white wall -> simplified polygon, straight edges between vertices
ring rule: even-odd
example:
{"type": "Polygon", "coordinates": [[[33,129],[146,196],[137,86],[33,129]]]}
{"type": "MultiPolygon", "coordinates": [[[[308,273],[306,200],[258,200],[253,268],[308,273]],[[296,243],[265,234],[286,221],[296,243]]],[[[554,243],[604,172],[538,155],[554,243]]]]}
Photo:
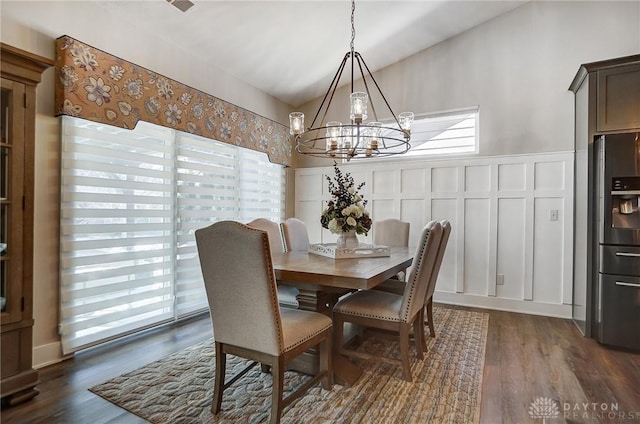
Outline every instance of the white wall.
{"type": "MultiPolygon", "coordinates": [[[[475,106],[480,108],[480,156],[565,151],[573,150],[573,95],[568,88],[580,64],[640,53],[640,1],[531,1],[496,18],[377,72],[375,76],[396,114],[409,109],[417,114],[475,106]]],[[[325,166],[331,162],[327,160],[296,155],[296,167],[325,166]]],[[[313,117],[319,102],[313,102],[300,108],[306,116],[313,117]]],[[[337,119],[347,114],[346,109],[339,112],[340,101],[333,101],[339,116],[332,116],[337,119]]]]}
{"type": "MultiPolygon", "coordinates": [[[[447,219],[452,223],[452,231],[436,288],[435,300],[441,302],[571,318],[573,230],[573,155],[570,151],[561,153],[467,158],[454,160],[378,162],[341,165],[342,171],[351,173],[357,184],[364,181],[363,193],[374,223],[372,231],[366,237],[358,236],[362,242],[372,242],[376,221],[393,217],[410,222],[410,245],[417,243],[420,231],[428,221],[447,219]],[[504,285],[497,285],[497,274],[504,275],[504,285]],[[557,220],[550,220],[550,211],[557,211],[557,220]]],[[[324,175],[333,176],[333,167],[296,168],[296,216],[307,223],[311,243],[333,243],[337,237],[319,225],[320,215],[330,197],[324,175]]]]}

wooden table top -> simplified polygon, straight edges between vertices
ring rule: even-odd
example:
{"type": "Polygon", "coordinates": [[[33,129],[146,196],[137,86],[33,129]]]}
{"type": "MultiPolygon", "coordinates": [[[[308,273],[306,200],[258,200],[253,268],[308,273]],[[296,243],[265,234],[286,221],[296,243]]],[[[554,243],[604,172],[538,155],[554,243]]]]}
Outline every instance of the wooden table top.
{"type": "Polygon", "coordinates": [[[337,288],[356,289],[368,289],[392,277],[400,271],[404,270],[411,265],[415,248],[392,247],[390,257],[371,257],[335,259],[307,252],[300,252],[272,253],[272,258],[277,280],[307,283],[337,288]]]}

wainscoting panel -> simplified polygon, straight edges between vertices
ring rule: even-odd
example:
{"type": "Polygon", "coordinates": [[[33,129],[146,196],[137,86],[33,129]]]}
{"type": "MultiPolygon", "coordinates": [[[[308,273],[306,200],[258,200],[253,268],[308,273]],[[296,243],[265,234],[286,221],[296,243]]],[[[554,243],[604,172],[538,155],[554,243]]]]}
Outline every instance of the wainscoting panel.
{"type": "Polygon", "coordinates": [[[426,183],[425,176],[425,169],[400,169],[401,179],[401,185],[400,190],[402,193],[407,195],[413,193],[417,193],[421,195],[426,191],[425,184],[426,183]]]}
{"type": "MultiPolygon", "coordinates": [[[[452,232],[440,272],[435,297],[440,302],[514,311],[567,318],[571,318],[573,233],[573,152],[562,152],[516,156],[480,157],[448,160],[383,162],[375,161],[339,165],[343,172],[350,172],[357,184],[364,181],[363,194],[374,222],[388,218],[398,218],[411,223],[410,244],[416,245],[421,228],[432,219],[448,219],[452,224],[452,232]]],[[[319,227],[319,216],[329,197],[325,175],[334,176],[332,167],[295,169],[295,216],[308,223],[311,243],[334,243],[337,236],[319,227]]],[[[359,236],[360,241],[372,243],[375,226],[368,236],[359,236]]]]}
{"type": "MultiPolygon", "coordinates": [[[[459,284],[461,291],[463,285],[462,281],[464,268],[463,263],[464,255],[457,255],[458,248],[464,241],[464,237],[458,237],[459,231],[453,231],[453,228],[460,228],[459,222],[460,216],[457,210],[457,200],[453,198],[448,199],[433,199],[431,202],[431,217],[447,217],[452,226],[452,232],[449,239],[441,267],[437,284],[437,289],[445,291],[455,293],[459,284]]],[[[412,232],[410,235],[410,245],[416,245],[418,241],[419,232],[412,232]]]]}
{"type": "Polygon", "coordinates": [[[503,198],[498,200],[498,224],[497,245],[496,296],[501,298],[518,299],[524,299],[523,285],[526,253],[524,239],[525,217],[525,198],[503,198]],[[499,279],[503,284],[497,286],[499,279]]]}

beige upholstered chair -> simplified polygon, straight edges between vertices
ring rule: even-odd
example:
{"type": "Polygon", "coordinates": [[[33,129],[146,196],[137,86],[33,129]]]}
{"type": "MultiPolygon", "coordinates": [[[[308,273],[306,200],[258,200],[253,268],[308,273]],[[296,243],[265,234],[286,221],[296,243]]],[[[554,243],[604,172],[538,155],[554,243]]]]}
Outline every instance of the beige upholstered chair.
{"type": "MultiPolygon", "coordinates": [[[[284,247],[280,224],[265,218],[258,218],[246,224],[249,225],[248,226],[266,231],[268,234],[271,252],[284,252],[284,247]]],[[[278,291],[278,299],[281,306],[298,308],[299,304],[297,298],[299,291],[296,287],[289,285],[279,284],[277,289],[278,291]]]]}
{"type": "MultiPolygon", "coordinates": [[[[393,218],[389,219],[378,221],[373,224],[374,242],[375,245],[383,245],[391,247],[407,247],[409,243],[410,223],[393,218]]],[[[406,270],[399,272],[396,276],[396,278],[404,281],[406,277],[406,270]]]]}
{"type": "Polygon", "coordinates": [[[424,301],[430,276],[436,260],[437,246],[441,238],[442,228],[439,222],[433,221],[423,228],[415,254],[412,268],[403,295],[376,290],[364,290],[356,292],[341,299],[334,307],[334,342],[338,348],[340,353],[349,356],[371,359],[373,355],[346,348],[342,343],[343,335],[343,322],[350,322],[365,328],[374,328],[398,333],[400,338],[400,360],[383,357],[375,357],[385,362],[398,363],[402,365],[404,379],[412,381],[409,356],[409,348],[410,332],[413,327],[417,357],[422,360],[424,344],[423,337],[424,301]]]}
{"type": "Polygon", "coordinates": [[[211,315],[215,344],[215,380],[212,413],[220,412],[224,390],[241,379],[242,375],[259,362],[271,367],[273,380],[271,418],[270,423],[278,423],[283,409],[321,379],[324,388],[330,389],[332,384],[331,345],[332,322],[330,318],[320,313],[285,308],[281,310],[278,304],[275,278],[267,233],[233,221],[222,221],[196,231],[195,236],[211,315]],[[319,372],[290,396],[283,399],[283,385],[285,365],[297,356],[314,346],[318,346],[320,361],[319,372]],[[256,361],[225,383],[226,354],[230,354],[256,361]]]}
{"type": "Polygon", "coordinates": [[[306,224],[302,221],[296,218],[289,218],[281,224],[285,248],[286,251],[307,251],[309,247],[309,239],[306,224]]]}
{"type": "MultiPolygon", "coordinates": [[[[447,220],[440,221],[443,230],[441,239],[438,247],[438,251],[432,275],[431,275],[427,290],[425,294],[425,302],[427,321],[429,328],[431,337],[435,337],[435,330],[433,322],[433,303],[432,299],[443,258],[451,231],[451,223],[447,220]]],[[[406,283],[392,279],[380,283],[375,289],[389,292],[397,294],[402,294],[406,287],[406,283]]],[[[426,349],[426,338],[425,340],[425,351],[426,349]]]]}
{"type": "Polygon", "coordinates": [[[407,247],[409,242],[410,223],[392,218],[375,222],[373,225],[374,240],[374,244],[380,245],[384,245],[392,247],[407,247]]]}
{"type": "MultiPolygon", "coordinates": [[[[435,337],[435,332],[433,320],[433,296],[443,258],[451,231],[451,225],[448,220],[440,221],[443,229],[442,237],[438,249],[438,253],[433,271],[427,290],[425,302],[426,314],[431,337],[435,337]]],[[[425,342],[425,351],[426,349],[426,340],[425,342]]]]}
{"type": "Polygon", "coordinates": [[[268,233],[269,241],[271,252],[284,252],[284,248],[280,225],[275,222],[265,218],[257,218],[247,223],[248,226],[266,231],[268,233]]]}

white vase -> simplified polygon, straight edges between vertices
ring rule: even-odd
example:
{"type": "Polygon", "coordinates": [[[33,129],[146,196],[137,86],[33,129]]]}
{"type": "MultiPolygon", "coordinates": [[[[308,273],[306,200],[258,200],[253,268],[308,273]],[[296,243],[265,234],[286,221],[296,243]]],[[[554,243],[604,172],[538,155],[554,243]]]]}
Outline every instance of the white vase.
{"type": "Polygon", "coordinates": [[[350,230],[352,231],[344,232],[340,233],[336,243],[338,248],[354,248],[359,246],[359,244],[355,230],[350,230]]]}

